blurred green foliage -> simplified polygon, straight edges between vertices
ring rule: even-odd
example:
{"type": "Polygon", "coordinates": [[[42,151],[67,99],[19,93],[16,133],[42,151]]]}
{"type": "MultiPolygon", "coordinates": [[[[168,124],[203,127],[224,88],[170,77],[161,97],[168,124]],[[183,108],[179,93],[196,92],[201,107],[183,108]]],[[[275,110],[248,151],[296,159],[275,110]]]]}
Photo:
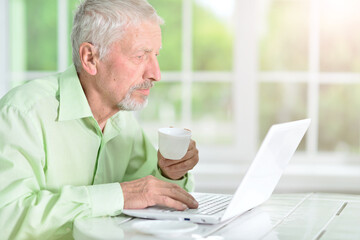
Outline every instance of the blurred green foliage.
{"type": "Polygon", "coordinates": [[[323,84],[320,89],[319,110],[319,120],[321,124],[319,126],[319,150],[326,151],[359,152],[360,136],[360,89],[360,84],[335,85],[327,84],[323,84]]]}
{"type": "Polygon", "coordinates": [[[32,0],[30,1],[24,1],[26,12],[26,40],[27,50],[26,69],[36,71],[57,71],[57,1],[41,0],[32,0]]]}
{"type": "Polygon", "coordinates": [[[225,21],[225,20],[218,17],[208,9],[194,3],[193,8],[193,67],[194,71],[231,71],[233,64],[233,30],[225,21]]]}
{"type": "Polygon", "coordinates": [[[68,0],[68,36],[68,46],[70,46],[68,52],[68,62],[71,63],[72,63],[72,54],[71,41],[71,37],[70,39],[73,23],[73,19],[75,11],[80,1],[81,0],[68,0]]]}
{"type": "Polygon", "coordinates": [[[308,69],[308,50],[309,46],[308,39],[309,38],[308,29],[309,1],[271,1],[265,23],[262,27],[265,29],[260,39],[259,54],[259,69],[265,71],[303,71],[308,69]]]}
{"type": "Polygon", "coordinates": [[[156,10],[159,15],[164,19],[165,23],[162,27],[162,49],[158,57],[160,67],[162,71],[181,71],[182,53],[181,55],[182,47],[181,43],[182,39],[182,20],[181,16],[182,12],[182,0],[149,0],[149,2],[156,10]]]}
{"type": "Polygon", "coordinates": [[[196,82],[192,84],[192,117],[194,121],[208,120],[212,119],[219,122],[229,122],[233,121],[233,115],[232,92],[232,83],[212,82],[196,82]]]}
{"type": "MultiPolygon", "coordinates": [[[[259,134],[259,139],[263,140],[268,130],[272,124],[303,119],[307,117],[307,85],[304,83],[275,83],[263,83],[259,84],[259,127],[260,125],[259,134]]],[[[304,138],[301,143],[299,147],[300,150],[305,150],[306,138],[304,138]]]]}

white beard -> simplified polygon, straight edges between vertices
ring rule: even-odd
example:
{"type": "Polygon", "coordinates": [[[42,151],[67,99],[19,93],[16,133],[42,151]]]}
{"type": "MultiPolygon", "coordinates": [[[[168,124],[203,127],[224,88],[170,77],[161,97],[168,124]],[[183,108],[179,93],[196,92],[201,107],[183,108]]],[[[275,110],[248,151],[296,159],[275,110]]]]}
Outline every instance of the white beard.
{"type": "Polygon", "coordinates": [[[143,83],[131,87],[127,93],[124,99],[119,102],[118,105],[117,105],[120,110],[131,111],[135,111],[143,109],[148,104],[148,100],[147,96],[142,96],[143,100],[142,102],[138,102],[130,97],[135,90],[140,89],[145,89],[153,87],[154,83],[150,80],[148,80],[143,83]]]}
{"type": "Polygon", "coordinates": [[[124,99],[120,102],[117,105],[120,110],[131,111],[137,111],[142,109],[147,106],[148,101],[147,96],[144,96],[144,98],[142,102],[138,102],[135,100],[131,98],[132,91],[129,91],[126,95],[124,99]]]}

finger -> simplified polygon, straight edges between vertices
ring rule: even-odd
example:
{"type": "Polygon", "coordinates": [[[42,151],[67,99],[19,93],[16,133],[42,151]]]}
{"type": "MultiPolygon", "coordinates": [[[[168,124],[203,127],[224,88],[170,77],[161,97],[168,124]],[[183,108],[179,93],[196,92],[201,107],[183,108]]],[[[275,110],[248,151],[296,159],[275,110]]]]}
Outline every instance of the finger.
{"type": "Polygon", "coordinates": [[[173,160],[164,158],[158,150],[158,163],[161,168],[170,166],[178,163],[182,161],[184,161],[187,159],[173,160]]]}
{"type": "Polygon", "coordinates": [[[188,170],[192,169],[199,161],[199,158],[197,150],[196,151],[190,152],[184,156],[185,157],[181,160],[173,161],[175,160],[162,159],[159,163],[160,168],[164,170],[172,170],[170,171],[176,170],[174,171],[188,170]]]}
{"type": "Polygon", "coordinates": [[[185,190],[176,184],[175,183],[171,183],[157,179],[158,184],[157,182],[158,187],[162,190],[164,195],[172,197],[173,199],[181,201],[185,203],[184,201],[188,202],[189,201],[196,202],[195,198],[185,190]]]}
{"type": "Polygon", "coordinates": [[[180,211],[184,210],[188,208],[187,205],[186,205],[179,201],[175,200],[170,197],[166,196],[157,196],[157,199],[155,201],[157,205],[159,205],[167,207],[173,208],[180,211]]]}
{"type": "Polygon", "coordinates": [[[183,163],[190,160],[190,162],[192,158],[190,157],[191,158],[186,158],[185,160],[185,158],[181,160],[175,160],[177,161],[167,159],[163,159],[163,160],[159,162],[159,166],[162,168],[167,168],[181,164],[185,164],[183,163]]]}
{"type": "Polygon", "coordinates": [[[184,161],[182,161],[172,165],[164,167],[161,167],[162,171],[172,178],[173,179],[177,179],[177,175],[178,177],[182,177],[187,172],[195,167],[199,161],[199,157],[197,156],[196,156],[192,158],[184,161]]]}
{"type": "Polygon", "coordinates": [[[161,168],[166,167],[171,165],[176,164],[177,161],[180,161],[181,160],[176,160],[176,161],[174,160],[164,158],[161,154],[159,150],[158,153],[158,164],[161,168]]]}
{"type": "Polygon", "coordinates": [[[159,163],[160,166],[163,167],[167,167],[178,164],[181,162],[186,161],[186,159],[182,160],[175,160],[165,159],[166,158],[162,159],[159,163]]]}
{"type": "Polygon", "coordinates": [[[178,173],[183,172],[184,174],[188,171],[194,168],[197,163],[198,163],[198,159],[195,158],[190,160],[184,161],[180,163],[165,167],[163,167],[163,171],[165,171],[168,173],[178,173]]]}
{"type": "Polygon", "coordinates": [[[186,159],[191,157],[188,157],[196,154],[198,154],[198,149],[196,147],[196,142],[193,140],[191,140],[186,154],[185,155],[182,159],[186,159]]]}
{"type": "Polygon", "coordinates": [[[191,139],[189,145],[188,151],[192,149],[196,148],[196,142],[195,141],[191,139]]]}
{"type": "Polygon", "coordinates": [[[191,161],[196,160],[196,164],[197,163],[199,159],[198,151],[195,147],[194,149],[188,151],[181,160],[169,162],[167,166],[170,166],[175,165],[180,163],[184,163],[186,161],[191,161]]]}
{"type": "Polygon", "coordinates": [[[169,197],[176,201],[180,202],[186,205],[187,207],[192,208],[197,208],[198,206],[198,204],[194,197],[187,192],[176,184],[168,183],[166,184],[168,184],[167,188],[164,189],[163,193],[165,197],[169,197]]]}
{"type": "Polygon", "coordinates": [[[187,153],[186,153],[182,159],[174,161],[174,160],[164,158],[158,150],[158,153],[159,165],[162,167],[167,167],[178,164],[191,159],[193,158],[197,158],[198,160],[198,152],[197,148],[191,148],[193,149],[189,149],[187,153]]]}
{"type": "Polygon", "coordinates": [[[198,149],[196,148],[192,148],[194,149],[189,150],[180,161],[185,161],[195,157],[198,157],[198,149]]]}
{"type": "MultiPolygon", "coordinates": [[[[145,186],[140,189],[146,195],[146,199],[148,199],[148,206],[152,206],[158,204],[164,204],[163,197],[169,197],[176,201],[178,201],[184,204],[189,207],[193,208],[197,203],[193,196],[186,192],[186,191],[176,184],[167,182],[166,181],[162,181],[152,176],[148,176],[144,178],[142,178],[145,186]],[[159,196],[163,196],[160,199],[159,196]]],[[[179,204],[177,207],[179,208],[179,204]]]]}

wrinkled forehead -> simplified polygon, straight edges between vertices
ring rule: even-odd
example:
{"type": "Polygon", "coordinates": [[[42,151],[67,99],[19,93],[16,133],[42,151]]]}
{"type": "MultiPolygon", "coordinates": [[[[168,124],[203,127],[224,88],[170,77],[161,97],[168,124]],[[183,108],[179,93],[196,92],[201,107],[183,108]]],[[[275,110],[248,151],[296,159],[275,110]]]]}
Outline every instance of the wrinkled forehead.
{"type": "Polygon", "coordinates": [[[162,38],[160,25],[156,23],[150,22],[142,22],[141,24],[131,26],[130,24],[124,31],[123,36],[120,40],[119,43],[128,47],[126,48],[140,47],[137,45],[144,45],[145,48],[147,44],[149,48],[156,48],[157,50],[161,48],[161,40],[162,38]]]}

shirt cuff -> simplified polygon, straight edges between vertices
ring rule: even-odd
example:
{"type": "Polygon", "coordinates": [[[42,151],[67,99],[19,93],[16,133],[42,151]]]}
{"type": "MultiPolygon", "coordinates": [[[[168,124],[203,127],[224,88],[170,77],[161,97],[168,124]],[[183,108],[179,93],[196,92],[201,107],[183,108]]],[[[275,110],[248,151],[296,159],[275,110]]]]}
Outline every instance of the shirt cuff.
{"type": "Polygon", "coordinates": [[[121,187],[119,183],[110,183],[108,184],[103,184],[87,186],[87,190],[91,201],[92,217],[104,216],[108,215],[113,216],[120,214],[122,212],[124,204],[123,193],[121,187]]]}
{"type": "Polygon", "coordinates": [[[154,176],[161,180],[168,182],[177,184],[188,192],[193,192],[194,190],[194,180],[193,176],[189,171],[188,173],[184,175],[184,177],[179,180],[173,180],[165,177],[161,174],[161,170],[159,169],[154,176]]]}

